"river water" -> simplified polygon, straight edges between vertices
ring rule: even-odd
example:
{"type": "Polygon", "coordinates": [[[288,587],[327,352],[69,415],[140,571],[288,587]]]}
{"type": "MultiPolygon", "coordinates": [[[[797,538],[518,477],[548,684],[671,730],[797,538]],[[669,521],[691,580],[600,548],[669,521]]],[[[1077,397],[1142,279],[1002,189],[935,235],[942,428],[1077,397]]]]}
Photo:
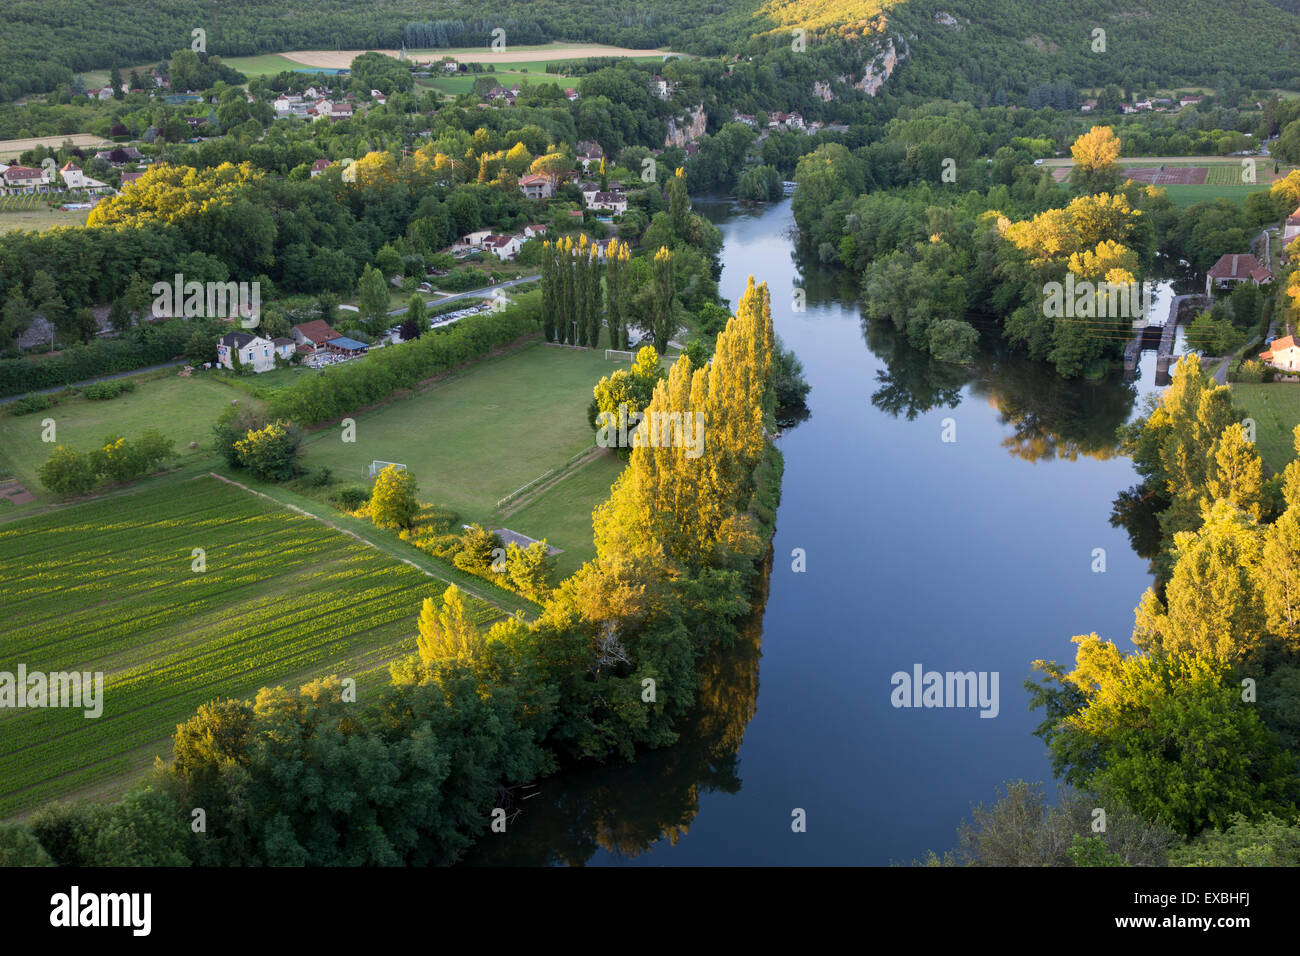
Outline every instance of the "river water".
{"type": "Polygon", "coordinates": [[[800,266],[790,234],[793,221],[789,201],[761,207],[696,204],[724,233],[722,293],[735,304],[750,273],[770,286],[776,332],[799,355],[811,386],[808,417],[778,440],[786,465],[766,597],[741,642],[710,659],[698,715],[677,745],[620,767],[568,771],[541,783],[508,835],[486,834],[468,862],[475,864],[789,865],[906,863],[954,845],[956,828],[974,803],[991,801],[1002,782],[1021,778],[1054,787],[1044,745],[1031,734],[1043,714],[1029,711],[1024,683],[1036,658],[1073,661],[1072,635],[1095,632],[1129,649],[1134,607],[1151,579],[1146,562],[1108,520],[1114,495],[1137,482],[1131,463],[1114,451],[1114,428],[1136,413],[1139,395],[1153,389],[1154,355],[1144,354],[1137,383],[1064,383],[1043,367],[997,352],[996,339],[973,370],[943,365],[916,354],[886,326],[865,324],[845,279],[800,266]],[[997,678],[997,709],[894,707],[892,676],[920,665],[924,671],[973,671],[997,678]],[[805,813],[806,832],[793,832],[795,810],[805,813]],[[794,310],[795,289],[806,290],[806,310],[794,310]],[[793,550],[802,548],[806,570],[794,571],[793,550]]]}

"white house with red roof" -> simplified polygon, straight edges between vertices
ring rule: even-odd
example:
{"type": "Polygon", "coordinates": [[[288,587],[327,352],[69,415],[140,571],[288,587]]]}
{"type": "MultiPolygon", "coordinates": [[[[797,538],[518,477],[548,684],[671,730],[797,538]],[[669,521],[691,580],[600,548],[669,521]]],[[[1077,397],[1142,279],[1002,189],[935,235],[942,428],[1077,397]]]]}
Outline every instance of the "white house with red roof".
{"type": "Polygon", "coordinates": [[[1294,336],[1287,336],[1270,343],[1267,350],[1259,354],[1259,358],[1275,368],[1291,372],[1300,371],[1300,344],[1296,343],[1294,336]]]}

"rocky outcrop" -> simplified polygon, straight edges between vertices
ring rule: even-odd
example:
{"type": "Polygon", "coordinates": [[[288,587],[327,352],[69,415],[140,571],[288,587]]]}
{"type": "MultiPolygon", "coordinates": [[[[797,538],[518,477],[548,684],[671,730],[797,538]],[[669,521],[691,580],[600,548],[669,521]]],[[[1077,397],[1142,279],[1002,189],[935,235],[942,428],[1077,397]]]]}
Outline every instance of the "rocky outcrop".
{"type": "Polygon", "coordinates": [[[868,64],[862,79],[853,85],[873,97],[893,73],[899,63],[910,55],[906,43],[900,40],[897,46],[893,37],[888,37],[883,42],[882,48],[868,64]]]}
{"type": "Polygon", "coordinates": [[[667,123],[667,133],[664,144],[666,148],[676,147],[681,148],[703,136],[707,127],[707,116],[701,103],[691,110],[684,116],[670,118],[667,123]]]}
{"type": "Polygon", "coordinates": [[[830,102],[835,98],[829,82],[820,80],[814,82],[812,88],[813,95],[825,102],[830,102]]]}

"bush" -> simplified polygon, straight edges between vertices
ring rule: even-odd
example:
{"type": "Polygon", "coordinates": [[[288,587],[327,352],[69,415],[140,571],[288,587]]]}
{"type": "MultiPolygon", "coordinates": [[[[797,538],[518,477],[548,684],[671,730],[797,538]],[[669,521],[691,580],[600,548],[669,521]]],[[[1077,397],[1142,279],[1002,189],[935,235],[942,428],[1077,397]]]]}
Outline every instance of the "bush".
{"type": "Polygon", "coordinates": [[[9,404],[9,413],[16,416],[29,414],[51,408],[58,402],[50,396],[37,394],[23,397],[9,404]]]}
{"type": "Polygon", "coordinates": [[[113,399],[123,394],[133,392],[136,387],[135,383],[129,380],[123,379],[90,384],[81,391],[87,399],[100,401],[113,399]]]}
{"type": "Polygon", "coordinates": [[[370,488],[350,486],[339,490],[331,499],[341,510],[354,511],[367,503],[370,498],[370,488]]]}
{"type": "Polygon", "coordinates": [[[266,480],[282,482],[292,479],[297,471],[297,455],[302,436],[300,430],[291,421],[280,419],[257,430],[249,431],[245,438],[235,442],[233,446],[240,467],[247,468],[254,476],[266,480]]]}
{"type": "Polygon", "coordinates": [[[311,474],[310,485],[317,488],[329,485],[332,481],[332,470],[327,467],[323,466],[311,474]]]}
{"type": "Polygon", "coordinates": [[[173,443],[154,430],[149,430],[133,443],[122,437],[109,437],[102,448],[86,453],[81,453],[62,445],[58,446],[37,472],[41,482],[49,490],[64,496],[83,494],[95,487],[100,481],[125,482],[133,480],[151,472],[173,453],[173,443]]]}

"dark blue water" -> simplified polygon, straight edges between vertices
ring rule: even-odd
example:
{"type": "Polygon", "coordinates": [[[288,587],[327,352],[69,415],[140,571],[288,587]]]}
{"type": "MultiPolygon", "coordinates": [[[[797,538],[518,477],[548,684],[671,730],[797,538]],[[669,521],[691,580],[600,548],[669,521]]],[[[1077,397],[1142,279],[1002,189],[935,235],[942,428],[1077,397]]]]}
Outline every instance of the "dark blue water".
{"type": "Polygon", "coordinates": [[[786,466],[766,604],[747,639],[720,662],[706,689],[702,726],[683,735],[684,743],[624,767],[567,773],[543,783],[511,836],[486,837],[475,861],[675,865],[740,864],[890,864],[951,848],[959,821],[1007,780],[1052,781],[1044,746],[1031,732],[1043,715],[1029,712],[1023,682],[1036,658],[1073,661],[1072,635],[1096,632],[1128,648],[1134,608],[1151,579],[1146,564],[1108,520],[1114,495],[1137,481],[1130,463],[1113,450],[1113,433],[1152,378],[1148,357],[1137,390],[1115,381],[1091,386],[1060,382],[1047,370],[1011,356],[983,358],[973,371],[934,364],[905,347],[887,327],[865,327],[849,291],[837,279],[799,270],[788,231],[793,224],[788,202],[749,211],[707,209],[725,234],[721,293],[736,302],[750,273],[770,284],[776,332],[800,357],[811,385],[810,417],[779,439],[786,466]],[[919,663],[927,670],[998,673],[1000,713],[983,719],[976,708],[901,709],[891,706],[891,675],[919,663]],[[806,811],[806,833],[791,832],[792,810],[806,811]],[[807,310],[792,309],[794,288],[807,288],[807,310]],[[806,572],[791,570],[795,548],[806,552],[806,572]],[[1105,549],[1105,573],[1093,572],[1097,548],[1105,549]]]}

